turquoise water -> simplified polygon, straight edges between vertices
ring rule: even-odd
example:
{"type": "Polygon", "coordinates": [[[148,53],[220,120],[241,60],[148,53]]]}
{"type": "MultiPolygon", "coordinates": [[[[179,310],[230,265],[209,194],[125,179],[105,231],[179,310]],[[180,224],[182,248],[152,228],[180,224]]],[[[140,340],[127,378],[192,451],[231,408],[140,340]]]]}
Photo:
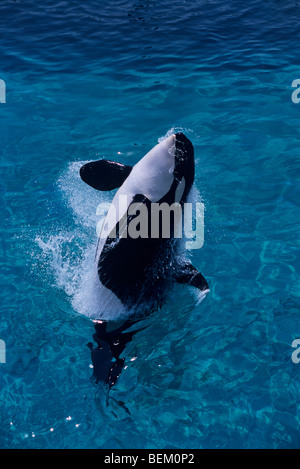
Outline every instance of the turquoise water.
{"type": "Polygon", "coordinates": [[[291,342],[300,336],[299,308],[300,302],[299,253],[300,106],[291,101],[291,82],[299,77],[299,4],[290,0],[245,3],[237,0],[151,1],[77,1],[11,2],[4,0],[1,4],[1,51],[0,76],[7,84],[6,104],[0,104],[1,178],[1,287],[0,338],[6,343],[6,363],[0,363],[0,447],[21,448],[299,448],[300,396],[300,366],[291,361],[291,342]],[[195,145],[196,171],[195,184],[205,205],[205,240],[203,248],[189,253],[194,264],[203,272],[212,289],[201,304],[193,291],[182,285],[170,292],[166,306],[146,320],[147,325],[125,348],[126,365],[107,402],[105,389],[92,383],[91,355],[86,343],[93,342],[94,327],[89,315],[91,305],[86,286],[96,243],[96,207],[112,195],[93,191],[82,183],[77,175],[81,162],[105,157],[133,165],[161,138],[172,129],[184,131],[195,145]]]}

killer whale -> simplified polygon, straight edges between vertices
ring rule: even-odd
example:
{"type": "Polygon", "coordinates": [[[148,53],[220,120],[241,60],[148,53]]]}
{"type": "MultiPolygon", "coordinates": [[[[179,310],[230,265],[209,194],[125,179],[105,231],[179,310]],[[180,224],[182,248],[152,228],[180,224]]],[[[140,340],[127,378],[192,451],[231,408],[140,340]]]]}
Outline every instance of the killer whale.
{"type": "MultiPolygon", "coordinates": [[[[103,224],[103,228],[99,238],[95,256],[95,270],[99,282],[115,301],[130,311],[132,318],[142,317],[162,305],[168,288],[172,283],[187,284],[205,292],[209,290],[208,283],[201,273],[190,262],[178,260],[178,254],[180,247],[180,240],[174,237],[175,219],[171,218],[170,234],[168,238],[163,237],[161,225],[155,237],[151,236],[152,230],[150,213],[153,204],[166,204],[170,206],[175,203],[184,206],[194,182],[195,168],[193,144],[182,132],[170,136],[158,144],[133,166],[103,159],[84,164],[80,169],[80,176],[83,181],[97,190],[104,191],[117,190],[103,224]],[[139,213],[129,211],[133,207],[147,207],[147,236],[132,237],[123,235],[131,222],[137,219],[139,213]],[[123,205],[119,203],[122,196],[126,199],[123,205]]],[[[96,332],[93,337],[98,346],[94,348],[89,342],[94,366],[94,378],[96,382],[103,381],[110,386],[114,385],[124,365],[124,359],[119,356],[136,332],[125,332],[130,326],[130,320],[110,330],[106,320],[94,324],[96,332]]]]}
{"type": "MultiPolygon", "coordinates": [[[[171,236],[168,240],[162,237],[161,229],[157,238],[152,238],[151,233],[151,220],[148,218],[148,236],[135,238],[122,236],[122,231],[138,214],[129,214],[132,205],[143,205],[147,207],[147,213],[151,214],[151,204],[156,203],[161,204],[166,203],[170,205],[176,202],[183,206],[186,201],[194,181],[195,166],[194,161],[194,148],[189,139],[182,133],[175,133],[158,144],[137,163],[133,167],[116,162],[104,160],[87,163],[80,168],[80,175],[83,181],[98,190],[105,191],[118,188],[111,205],[118,219],[111,217],[111,207],[104,221],[107,233],[115,232],[115,236],[100,237],[96,251],[95,262],[100,283],[109,290],[128,309],[136,312],[147,304],[154,307],[162,303],[166,287],[175,280],[179,283],[185,283],[204,291],[209,289],[207,282],[201,273],[189,262],[182,264],[176,260],[179,242],[171,236]],[[127,201],[122,211],[118,206],[118,202],[121,196],[126,196],[127,201]]],[[[175,227],[171,226],[171,234],[175,227]]]]}

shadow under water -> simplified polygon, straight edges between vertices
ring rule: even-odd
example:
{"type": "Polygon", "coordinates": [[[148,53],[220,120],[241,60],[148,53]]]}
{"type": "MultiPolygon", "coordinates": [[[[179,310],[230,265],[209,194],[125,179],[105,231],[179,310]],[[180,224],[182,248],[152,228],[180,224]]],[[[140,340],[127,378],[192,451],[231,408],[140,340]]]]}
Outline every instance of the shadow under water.
{"type": "Polygon", "coordinates": [[[145,326],[129,331],[127,330],[142,320],[140,319],[130,319],[124,322],[106,321],[100,320],[94,321],[95,332],[93,335],[93,339],[97,344],[96,348],[90,341],[87,345],[91,351],[91,356],[93,367],[93,374],[91,380],[96,384],[101,383],[106,384],[110,388],[115,384],[121,373],[125,363],[125,358],[121,358],[120,356],[128,343],[132,341],[133,336],[138,332],[146,328],[145,326]]]}

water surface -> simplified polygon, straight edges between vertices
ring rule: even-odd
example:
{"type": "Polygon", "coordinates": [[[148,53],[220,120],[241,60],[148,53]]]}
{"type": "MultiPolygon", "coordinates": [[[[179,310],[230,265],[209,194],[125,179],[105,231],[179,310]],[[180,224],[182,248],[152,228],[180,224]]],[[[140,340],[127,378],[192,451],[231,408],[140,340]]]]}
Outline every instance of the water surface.
{"type": "Polygon", "coordinates": [[[7,364],[0,364],[0,447],[9,448],[299,448],[299,366],[291,361],[291,341],[300,336],[299,219],[299,189],[300,167],[299,148],[300,106],[291,102],[291,82],[299,77],[299,5],[293,0],[242,2],[238,0],[150,1],[75,1],[13,2],[1,1],[1,55],[0,76],[7,84],[7,104],[0,104],[1,178],[1,287],[0,338],[6,342],[7,364]],[[125,351],[126,367],[112,392],[108,407],[103,389],[91,383],[91,358],[87,343],[92,341],[93,325],[88,316],[88,298],[81,286],[87,275],[96,244],[96,207],[113,194],[100,194],[85,186],[78,177],[79,163],[104,157],[133,165],[171,129],[184,131],[195,145],[196,173],[195,184],[205,205],[205,240],[203,248],[189,255],[211,284],[211,293],[201,304],[192,290],[182,285],[171,291],[166,305],[148,320],[148,327],[136,335],[125,351]]]}

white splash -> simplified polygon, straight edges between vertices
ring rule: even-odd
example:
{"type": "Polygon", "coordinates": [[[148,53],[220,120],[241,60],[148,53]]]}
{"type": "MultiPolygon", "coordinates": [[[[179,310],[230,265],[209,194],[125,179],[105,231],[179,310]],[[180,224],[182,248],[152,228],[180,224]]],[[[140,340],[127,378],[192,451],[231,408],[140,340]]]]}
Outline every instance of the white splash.
{"type": "Polygon", "coordinates": [[[71,304],[75,311],[88,317],[98,319],[114,320],[125,315],[129,315],[119,301],[115,301],[115,297],[104,287],[100,284],[94,264],[95,253],[98,239],[96,229],[100,217],[97,213],[97,207],[101,204],[105,205],[113,198],[113,194],[95,191],[83,182],[79,175],[79,168],[87,162],[83,161],[70,164],[62,174],[57,183],[57,189],[63,196],[63,201],[71,212],[75,222],[69,230],[64,229],[64,220],[61,220],[51,234],[39,234],[35,240],[42,253],[40,257],[47,270],[51,269],[51,275],[53,275],[56,287],[63,290],[70,298],[71,304]]]}

